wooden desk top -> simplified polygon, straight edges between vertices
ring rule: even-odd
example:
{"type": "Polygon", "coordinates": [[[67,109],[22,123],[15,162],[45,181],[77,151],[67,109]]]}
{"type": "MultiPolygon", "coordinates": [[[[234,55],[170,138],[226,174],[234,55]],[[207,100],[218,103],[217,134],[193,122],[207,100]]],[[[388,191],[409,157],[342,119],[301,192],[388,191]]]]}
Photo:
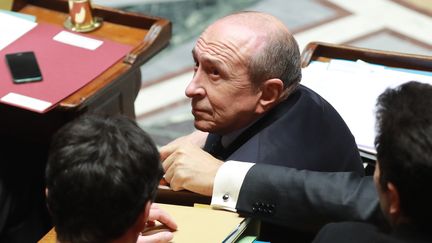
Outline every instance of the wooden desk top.
{"type": "Polygon", "coordinates": [[[40,243],[54,243],[58,242],[56,240],[56,233],[54,228],[52,228],[42,239],[37,242],[40,243]]]}
{"type": "MultiPolygon", "coordinates": [[[[87,33],[89,35],[125,44],[132,45],[134,48],[124,59],[119,61],[87,85],[82,88],[62,101],[58,108],[64,109],[71,108],[75,108],[85,101],[99,90],[108,85],[122,75],[131,70],[136,69],[149,59],[152,56],[168,44],[171,34],[171,23],[166,19],[138,14],[125,12],[109,8],[93,5],[94,16],[102,17],[105,20],[100,28],[92,32],[87,33]]],[[[19,12],[29,14],[36,16],[37,22],[43,22],[62,26],[68,15],[68,10],[67,1],[63,0],[35,0],[31,1],[21,0],[15,0],[13,4],[13,10],[19,12]]]]}
{"type": "MultiPolygon", "coordinates": [[[[232,230],[236,228],[243,219],[242,217],[239,217],[237,213],[219,210],[213,210],[209,207],[202,206],[190,207],[165,204],[158,204],[160,208],[164,209],[167,212],[174,218],[178,226],[178,231],[174,231],[174,238],[173,242],[181,243],[184,242],[205,242],[209,241],[216,242],[222,242],[229,234],[232,230]]],[[[56,234],[54,229],[52,229],[37,243],[56,243],[56,234]]],[[[147,232],[156,232],[162,230],[168,230],[165,228],[157,225],[153,228],[147,229],[147,232]]]]}

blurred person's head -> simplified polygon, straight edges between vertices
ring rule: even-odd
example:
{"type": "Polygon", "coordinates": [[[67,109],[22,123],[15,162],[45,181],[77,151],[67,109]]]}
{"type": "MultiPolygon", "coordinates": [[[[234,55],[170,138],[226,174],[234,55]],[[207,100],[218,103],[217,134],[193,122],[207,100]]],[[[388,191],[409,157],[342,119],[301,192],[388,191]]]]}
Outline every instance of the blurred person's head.
{"type": "Polygon", "coordinates": [[[186,95],[192,99],[192,113],[195,118],[195,127],[200,130],[223,135],[247,126],[288,96],[298,85],[301,79],[300,54],[297,43],[285,25],[275,17],[268,14],[257,12],[239,12],[219,19],[205,30],[198,39],[192,52],[195,63],[194,77],[185,90],[186,95]]]}
{"type": "Polygon", "coordinates": [[[151,203],[154,199],[158,183],[163,173],[159,158],[159,153],[150,137],[133,121],[125,117],[118,116],[112,117],[107,116],[85,115],[67,124],[58,131],[53,138],[46,170],[47,205],[51,213],[59,241],[71,243],[76,242],[84,243],[129,242],[136,242],[138,235],[144,228],[146,224],[151,203]]]}
{"type": "Polygon", "coordinates": [[[377,150],[377,165],[374,176],[374,180],[380,197],[381,208],[392,225],[410,223],[423,230],[431,229],[430,219],[432,218],[432,198],[430,194],[430,187],[432,183],[432,85],[415,82],[410,82],[392,89],[388,89],[379,96],[377,104],[377,134],[375,142],[377,150]]]}

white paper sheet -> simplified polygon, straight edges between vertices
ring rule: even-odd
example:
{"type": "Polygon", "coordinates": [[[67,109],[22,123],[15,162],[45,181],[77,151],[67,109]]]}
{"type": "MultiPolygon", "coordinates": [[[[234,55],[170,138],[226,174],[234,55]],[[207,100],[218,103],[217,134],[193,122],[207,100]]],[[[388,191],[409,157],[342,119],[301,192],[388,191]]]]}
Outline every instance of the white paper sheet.
{"type": "Polygon", "coordinates": [[[99,40],[94,39],[87,37],[82,36],[72,33],[66,31],[62,31],[53,37],[54,40],[67,44],[87,49],[91,50],[95,50],[96,49],[103,44],[103,42],[99,40]]]}
{"type": "Polygon", "coordinates": [[[319,94],[331,104],[339,113],[347,124],[354,136],[356,140],[358,147],[364,151],[374,154],[377,153],[374,146],[375,130],[375,107],[377,98],[387,87],[395,87],[403,83],[413,80],[432,84],[432,76],[423,75],[390,69],[382,66],[370,65],[362,61],[355,62],[342,60],[335,60],[329,63],[319,62],[313,62],[307,67],[303,69],[303,75],[302,84],[312,89],[319,94]]]}
{"type": "Polygon", "coordinates": [[[49,108],[52,104],[52,103],[42,100],[23,95],[11,92],[6,95],[0,98],[0,100],[6,103],[23,107],[29,108],[29,109],[37,111],[42,112],[49,108]]]}
{"type": "Polygon", "coordinates": [[[0,50],[1,50],[32,29],[37,25],[37,23],[18,17],[8,14],[0,12],[0,37],[1,35],[0,42],[0,50]]]}

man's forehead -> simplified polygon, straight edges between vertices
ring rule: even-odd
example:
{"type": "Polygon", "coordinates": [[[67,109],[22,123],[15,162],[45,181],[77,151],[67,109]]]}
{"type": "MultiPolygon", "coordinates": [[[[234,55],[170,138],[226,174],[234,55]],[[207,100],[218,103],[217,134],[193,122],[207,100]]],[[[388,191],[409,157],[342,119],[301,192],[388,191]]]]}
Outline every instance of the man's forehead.
{"type": "Polygon", "coordinates": [[[194,58],[199,58],[201,62],[202,61],[203,61],[215,64],[222,64],[227,62],[228,61],[223,58],[224,55],[220,53],[216,53],[207,49],[203,49],[199,47],[196,45],[192,51],[192,54],[194,58]]]}

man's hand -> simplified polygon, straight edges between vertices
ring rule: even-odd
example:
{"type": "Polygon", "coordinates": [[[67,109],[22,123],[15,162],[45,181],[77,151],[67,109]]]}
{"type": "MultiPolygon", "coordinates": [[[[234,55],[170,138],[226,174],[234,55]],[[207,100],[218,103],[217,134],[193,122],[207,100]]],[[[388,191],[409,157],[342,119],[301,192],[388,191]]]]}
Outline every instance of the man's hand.
{"type": "MultiPolygon", "coordinates": [[[[169,228],[169,230],[177,230],[177,225],[171,216],[166,212],[160,208],[154,203],[152,203],[150,208],[148,221],[147,224],[150,227],[155,225],[155,220],[163,224],[169,228]]],[[[154,234],[151,230],[138,237],[137,243],[161,243],[170,242],[173,238],[173,233],[169,231],[154,231],[154,234]]]]}
{"type": "Polygon", "coordinates": [[[184,189],[208,196],[212,195],[214,179],[219,168],[223,163],[223,161],[218,160],[204,151],[199,147],[190,143],[180,144],[178,143],[174,144],[170,143],[160,149],[161,160],[163,161],[163,167],[165,171],[165,180],[169,183],[171,188],[175,191],[184,189]]]}
{"type": "Polygon", "coordinates": [[[147,235],[144,236],[140,235],[137,240],[137,243],[164,243],[171,242],[173,238],[174,237],[172,232],[166,231],[161,231],[153,234],[147,235]]]}
{"type": "Polygon", "coordinates": [[[171,145],[175,145],[186,144],[186,143],[195,145],[199,147],[203,148],[208,135],[208,133],[207,132],[203,132],[199,130],[197,130],[189,134],[178,138],[172,141],[168,144],[165,146],[171,145]]]}

